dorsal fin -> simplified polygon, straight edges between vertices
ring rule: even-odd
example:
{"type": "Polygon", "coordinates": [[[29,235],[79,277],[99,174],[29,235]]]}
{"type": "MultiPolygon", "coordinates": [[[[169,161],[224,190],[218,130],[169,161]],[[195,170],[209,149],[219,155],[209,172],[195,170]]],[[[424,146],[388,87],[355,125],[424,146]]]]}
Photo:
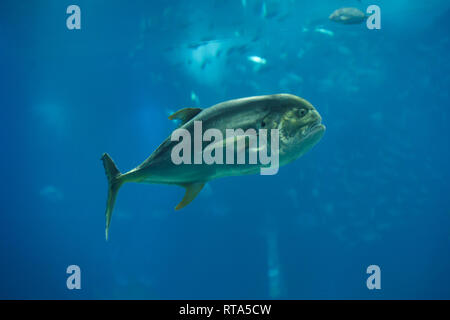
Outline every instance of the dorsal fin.
{"type": "Polygon", "coordinates": [[[186,190],[185,194],[181,202],[176,206],[175,210],[178,210],[188,205],[191,201],[195,199],[195,198],[202,189],[206,183],[202,182],[196,182],[194,183],[184,184],[180,185],[183,186],[186,190]]]}
{"type": "Polygon", "coordinates": [[[185,108],[179,110],[173,114],[169,116],[170,121],[171,120],[180,120],[181,122],[180,126],[184,125],[186,123],[203,110],[199,108],[185,108]]]}

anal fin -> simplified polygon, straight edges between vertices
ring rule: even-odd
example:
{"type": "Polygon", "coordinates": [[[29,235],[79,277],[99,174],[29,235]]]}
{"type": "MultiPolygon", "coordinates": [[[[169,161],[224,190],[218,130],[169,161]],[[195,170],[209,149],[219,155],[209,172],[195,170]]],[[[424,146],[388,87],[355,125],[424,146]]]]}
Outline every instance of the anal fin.
{"type": "Polygon", "coordinates": [[[186,190],[185,194],[183,198],[180,203],[176,206],[175,210],[177,210],[181,209],[189,204],[197,196],[204,186],[206,182],[197,182],[193,183],[185,184],[180,185],[183,186],[186,190]]]}

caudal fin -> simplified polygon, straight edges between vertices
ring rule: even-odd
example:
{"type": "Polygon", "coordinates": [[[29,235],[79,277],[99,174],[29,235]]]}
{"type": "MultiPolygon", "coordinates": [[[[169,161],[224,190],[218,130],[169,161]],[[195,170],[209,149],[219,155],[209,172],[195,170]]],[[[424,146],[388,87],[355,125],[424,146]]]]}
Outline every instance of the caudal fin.
{"type": "Polygon", "coordinates": [[[108,232],[113,210],[116,198],[118,191],[123,183],[122,179],[120,179],[122,175],[111,158],[107,153],[104,153],[101,159],[103,163],[108,181],[108,194],[107,199],[105,217],[106,215],[106,227],[105,232],[106,240],[108,240],[108,232]]]}

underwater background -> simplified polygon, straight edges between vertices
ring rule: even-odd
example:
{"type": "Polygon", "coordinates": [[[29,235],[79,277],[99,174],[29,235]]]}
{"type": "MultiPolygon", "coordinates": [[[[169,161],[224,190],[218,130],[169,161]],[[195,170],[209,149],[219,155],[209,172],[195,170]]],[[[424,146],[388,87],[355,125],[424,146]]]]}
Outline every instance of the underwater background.
{"type": "Polygon", "coordinates": [[[0,299],[450,299],[450,138],[449,55],[450,5],[449,1],[360,1],[352,0],[302,1],[251,0],[113,1],[42,1],[0,1],[0,71],[1,140],[0,233],[0,299]],[[177,126],[166,117],[184,107],[207,107],[228,99],[283,92],[291,93],[309,100],[321,114],[327,130],[322,140],[302,158],[280,169],[278,175],[233,177],[212,181],[187,208],[174,212],[185,191],[180,187],[161,185],[127,184],[119,192],[107,243],[104,230],[107,183],[100,157],[107,151],[123,173],[139,165],[177,126]],[[343,25],[328,21],[328,16],[338,7],[356,7],[364,11],[371,3],[381,6],[381,30],[369,30],[365,24],[343,25]],[[81,7],[81,30],[68,30],[66,8],[73,3],[81,7]],[[66,289],[67,267],[74,264],[81,268],[81,290],[66,289]],[[381,290],[368,290],[366,268],[373,264],[381,267],[381,290]],[[261,57],[264,63],[252,61],[251,56],[261,57]]]}

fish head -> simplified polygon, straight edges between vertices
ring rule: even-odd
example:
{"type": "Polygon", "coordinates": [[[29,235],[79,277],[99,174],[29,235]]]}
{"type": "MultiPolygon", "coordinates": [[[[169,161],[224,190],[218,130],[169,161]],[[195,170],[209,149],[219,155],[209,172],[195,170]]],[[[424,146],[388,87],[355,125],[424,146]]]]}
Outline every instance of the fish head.
{"type": "Polygon", "coordinates": [[[335,21],[339,22],[340,20],[340,16],[338,11],[337,10],[335,11],[331,14],[330,13],[329,20],[334,21],[335,21]]]}
{"type": "Polygon", "coordinates": [[[284,94],[278,96],[278,106],[271,109],[274,110],[268,114],[263,121],[268,123],[270,127],[278,129],[279,139],[279,148],[280,156],[284,158],[283,162],[288,163],[298,158],[312,148],[322,137],[325,131],[325,127],[322,123],[322,117],[314,107],[306,100],[294,95],[284,94]]]}

